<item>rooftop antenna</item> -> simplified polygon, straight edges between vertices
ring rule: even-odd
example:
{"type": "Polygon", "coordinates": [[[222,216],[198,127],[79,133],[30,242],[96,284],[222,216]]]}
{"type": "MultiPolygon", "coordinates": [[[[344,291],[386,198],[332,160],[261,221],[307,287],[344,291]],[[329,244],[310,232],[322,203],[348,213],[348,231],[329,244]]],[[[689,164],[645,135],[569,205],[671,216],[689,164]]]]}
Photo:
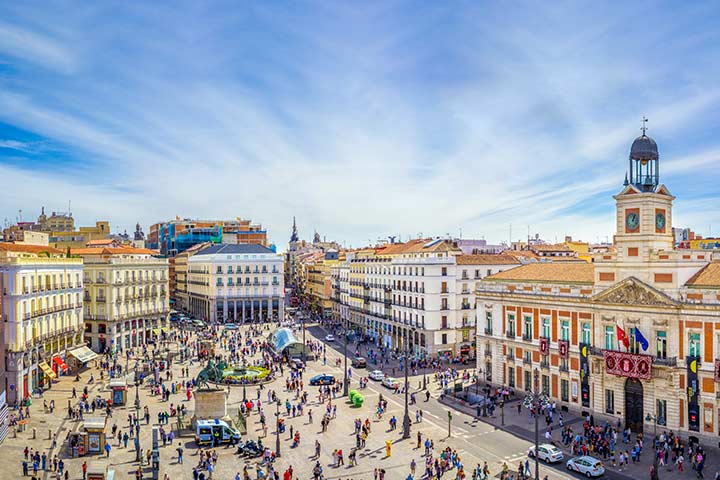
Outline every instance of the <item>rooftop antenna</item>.
{"type": "Polygon", "coordinates": [[[641,129],[642,131],[642,135],[645,136],[646,134],[647,127],[646,125],[648,121],[648,120],[644,115],[642,118],[642,125],[641,129]]]}

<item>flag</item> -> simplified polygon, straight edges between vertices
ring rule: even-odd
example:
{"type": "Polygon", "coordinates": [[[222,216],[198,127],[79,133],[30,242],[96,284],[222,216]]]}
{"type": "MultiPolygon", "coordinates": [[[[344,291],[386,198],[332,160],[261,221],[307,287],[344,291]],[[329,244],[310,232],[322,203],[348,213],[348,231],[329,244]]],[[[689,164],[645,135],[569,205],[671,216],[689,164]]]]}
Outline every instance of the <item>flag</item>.
{"type": "Polygon", "coordinates": [[[639,344],[640,344],[644,352],[649,348],[649,343],[648,341],[643,335],[638,328],[634,328],[634,333],[635,341],[639,344]]]}
{"type": "Polygon", "coordinates": [[[629,338],[624,330],[618,325],[616,325],[616,329],[618,337],[618,342],[623,344],[627,350],[629,347],[630,343],[629,338]]]}

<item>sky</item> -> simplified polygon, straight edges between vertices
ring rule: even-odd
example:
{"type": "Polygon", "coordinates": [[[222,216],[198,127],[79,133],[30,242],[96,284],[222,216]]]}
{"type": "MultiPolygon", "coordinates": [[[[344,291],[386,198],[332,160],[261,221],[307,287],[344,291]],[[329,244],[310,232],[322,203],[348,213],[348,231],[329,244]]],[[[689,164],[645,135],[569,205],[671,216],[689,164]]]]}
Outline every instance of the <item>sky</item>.
{"type": "Polygon", "coordinates": [[[588,241],[601,241],[614,235],[614,195],[621,190],[630,146],[647,116],[649,133],[659,144],[661,180],[676,197],[673,226],[688,227],[704,235],[720,232],[720,59],[720,8],[716,2],[476,2],[413,2],[384,1],[200,2],[0,2],[0,221],[34,220],[41,211],[71,211],[80,226],[108,219],[114,232],[175,218],[249,218],[266,226],[271,241],[285,249],[295,215],[301,238],[310,240],[314,233],[356,248],[393,234],[402,238],[453,235],[499,242],[537,233],[550,242],[567,236],[588,241]]]}

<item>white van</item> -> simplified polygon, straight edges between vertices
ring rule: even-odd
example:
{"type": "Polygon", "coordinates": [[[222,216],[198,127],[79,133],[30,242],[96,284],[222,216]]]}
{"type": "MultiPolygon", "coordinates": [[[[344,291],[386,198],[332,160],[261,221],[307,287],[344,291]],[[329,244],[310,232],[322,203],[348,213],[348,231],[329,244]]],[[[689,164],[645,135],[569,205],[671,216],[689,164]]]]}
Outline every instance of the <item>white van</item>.
{"type": "Polygon", "coordinates": [[[201,446],[206,445],[212,445],[214,446],[225,443],[229,443],[234,444],[240,441],[241,435],[239,431],[226,423],[227,422],[217,419],[211,420],[198,420],[196,427],[196,443],[201,446]]]}

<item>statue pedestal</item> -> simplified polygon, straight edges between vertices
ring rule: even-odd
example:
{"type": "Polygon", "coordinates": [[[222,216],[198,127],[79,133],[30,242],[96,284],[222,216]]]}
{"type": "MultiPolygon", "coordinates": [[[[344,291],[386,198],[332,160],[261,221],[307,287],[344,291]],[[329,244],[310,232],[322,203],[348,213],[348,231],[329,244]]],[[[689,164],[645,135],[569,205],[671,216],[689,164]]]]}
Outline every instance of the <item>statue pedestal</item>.
{"type": "Polygon", "coordinates": [[[226,389],[198,389],[194,391],[195,403],[195,410],[193,420],[194,425],[196,419],[222,419],[227,417],[226,389]]]}

